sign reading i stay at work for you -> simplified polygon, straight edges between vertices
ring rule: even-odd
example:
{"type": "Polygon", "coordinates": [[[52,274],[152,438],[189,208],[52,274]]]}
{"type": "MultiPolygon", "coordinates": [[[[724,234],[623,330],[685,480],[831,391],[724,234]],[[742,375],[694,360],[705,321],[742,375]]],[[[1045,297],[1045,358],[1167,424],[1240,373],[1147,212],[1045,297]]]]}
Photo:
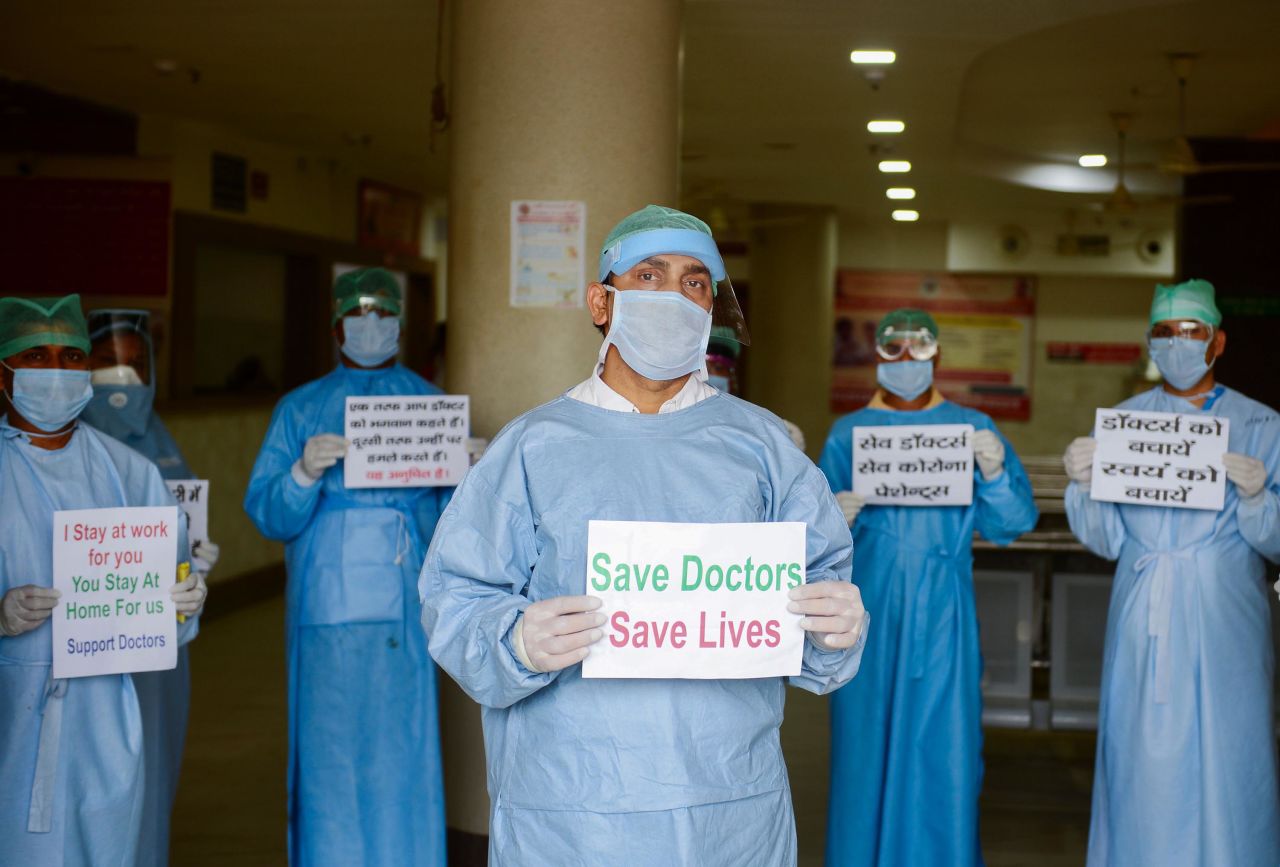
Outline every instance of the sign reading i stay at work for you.
{"type": "Polygon", "coordinates": [[[171,506],[58,511],[54,513],[53,585],[62,595],[52,614],[52,659],[54,679],[171,669],[176,665],[176,615],[169,595],[176,574],[178,508],[171,506]]]}
{"type": "Polygon", "coordinates": [[[804,635],[799,623],[801,616],[787,611],[788,591],[806,581],[806,525],[800,522],[719,524],[610,521],[589,521],[586,593],[603,599],[604,636],[592,646],[581,671],[585,678],[626,678],[737,679],[796,675],[801,671],[804,635]]]}
{"type": "Polygon", "coordinates": [[[1212,510],[1220,510],[1224,507],[1226,479],[1222,458],[1228,447],[1229,419],[1208,415],[1149,412],[1101,408],[1096,411],[1094,435],[1097,441],[1089,495],[1093,500],[1143,505],[1212,510]]]}
{"type": "Polygon", "coordinates": [[[346,398],[345,436],[350,444],[344,461],[344,484],[348,488],[426,487],[454,486],[460,483],[469,466],[466,443],[469,432],[469,397],[454,395],[393,395],[389,396],[350,396],[346,398]]]}
{"type": "Polygon", "coordinates": [[[871,504],[885,504],[901,506],[930,506],[967,505],[972,502],[973,480],[973,426],[965,424],[953,425],[897,426],[857,426],[853,428],[853,491],[871,504]]]}

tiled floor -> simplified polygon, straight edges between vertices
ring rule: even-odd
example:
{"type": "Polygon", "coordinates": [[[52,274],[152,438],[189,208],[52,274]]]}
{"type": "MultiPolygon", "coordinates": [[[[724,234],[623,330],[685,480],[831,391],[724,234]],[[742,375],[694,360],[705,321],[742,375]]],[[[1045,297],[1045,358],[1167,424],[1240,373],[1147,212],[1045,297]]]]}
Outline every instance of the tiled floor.
{"type": "MultiPolygon", "coordinates": [[[[193,702],[182,783],[175,811],[172,850],[173,867],[284,865],[285,687],[283,652],[283,600],[278,598],[243,609],[207,625],[192,649],[193,702]]],[[[986,775],[981,818],[984,853],[989,867],[1080,865],[1084,862],[1094,742],[1090,734],[993,731],[987,732],[986,775]]],[[[783,734],[795,800],[802,866],[821,865],[827,783],[826,700],[792,689],[783,734]]]]}

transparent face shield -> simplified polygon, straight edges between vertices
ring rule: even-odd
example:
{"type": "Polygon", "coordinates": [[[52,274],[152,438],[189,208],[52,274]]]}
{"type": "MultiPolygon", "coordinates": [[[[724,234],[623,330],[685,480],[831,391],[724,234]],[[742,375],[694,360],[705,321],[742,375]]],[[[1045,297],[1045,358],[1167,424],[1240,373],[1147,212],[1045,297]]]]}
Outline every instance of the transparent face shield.
{"type": "Polygon", "coordinates": [[[928,329],[913,329],[909,330],[897,329],[891,326],[877,339],[876,351],[881,358],[888,361],[896,361],[906,356],[921,361],[933,359],[938,353],[938,341],[928,329]]]}
{"type": "Polygon", "coordinates": [[[87,321],[91,345],[89,364],[93,384],[112,386],[151,385],[153,381],[153,347],[149,330],[150,312],[142,310],[110,309],[91,311],[87,321]]]}
{"type": "Polygon", "coordinates": [[[730,279],[726,275],[724,279],[717,282],[712,307],[712,329],[720,327],[731,329],[733,333],[733,339],[743,346],[750,345],[750,337],[742,310],[730,279]]]}

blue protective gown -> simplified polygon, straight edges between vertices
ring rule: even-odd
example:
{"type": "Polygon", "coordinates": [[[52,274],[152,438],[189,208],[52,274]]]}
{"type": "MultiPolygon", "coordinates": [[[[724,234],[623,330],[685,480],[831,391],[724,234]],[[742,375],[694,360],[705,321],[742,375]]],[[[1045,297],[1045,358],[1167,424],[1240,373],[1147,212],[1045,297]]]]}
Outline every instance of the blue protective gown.
{"type": "MultiPolygon", "coordinates": [[[[510,642],[516,617],[534,600],[585,593],[588,521],[737,522],[806,521],[808,580],[849,580],[850,542],[838,508],[818,471],[793,444],[779,421],[761,409],[721,393],[681,410],[652,416],[603,409],[563,396],[512,421],[467,476],[444,515],[422,570],[423,622],[434,658],[483,708],[491,812],[489,864],[566,866],[794,865],[796,843],[789,785],[779,741],[785,686],[783,678],[733,680],[583,679],[579,665],[554,673],[531,673],[517,660],[510,642]]],[[[827,692],[855,675],[862,649],[827,652],[805,641],[803,672],[791,681],[815,693],[827,692]]]]}
{"type": "Polygon", "coordinates": [[[1225,387],[1203,410],[1156,387],[1119,405],[1134,410],[1214,415],[1230,419],[1229,451],[1261,459],[1268,469],[1268,486],[1260,503],[1244,504],[1229,482],[1222,512],[1094,502],[1086,489],[1072,482],[1065,495],[1071,528],[1086,546],[1106,559],[1118,559],[1107,623],[1088,862],[1092,867],[1142,865],[1219,867],[1280,864],[1280,822],[1273,712],[1273,653],[1264,559],[1280,560],[1280,416],[1265,406],[1225,387]]]}
{"type": "MultiPolygon", "coordinates": [[[[135,674],[133,678],[142,714],[146,773],[142,834],[138,864],[159,867],[168,863],[170,819],[177,790],[185,741],[191,692],[188,646],[179,647],[177,664],[175,669],[135,674]]],[[[105,398],[118,389],[96,386],[94,398],[81,417],[99,430],[124,443],[154,463],[165,480],[195,478],[168,429],[147,403],[148,413],[139,423],[112,407],[105,398]]],[[[192,629],[198,632],[197,617],[192,629]]]]}
{"type": "MultiPolygon", "coordinates": [[[[91,865],[130,867],[138,862],[144,814],[144,732],[133,676],[127,674],[51,680],[51,625],[47,623],[19,637],[0,637],[0,866],[91,865]]],[[[51,586],[53,511],[66,509],[175,505],[155,466],[137,453],[81,423],[66,447],[53,452],[37,448],[15,429],[0,420],[0,503],[5,504],[0,527],[0,596],[13,587],[28,584],[51,586]]],[[[180,645],[194,637],[195,621],[177,626],[180,645]]],[[[188,559],[185,527],[179,521],[179,561],[188,559]]]]}
{"type": "MultiPolygon", "coordinates": [[[[974,499],[970,506],[926,507],[865,506],[853,525],[854,577],[876,627],[869,637],[863,669],[857,680],[831,695],[832,754],[826,861],[832,867],[847,865],[969,865],[982,863],[978,834],[978,801],[982,780],[981,677],[982,664],[972,576],[972,539],[975,528],[985,539],[1003,546],[1034,527],[1038,517],[1028,478],[1007,440],[1004,472],[988,483],[975,468],[974,499]]],[[[852,430],[854,426],[960,424],[996,431],[993,421],[981,412],[944,401],[931,409],[912,411],[864,408],[836,421],[818,463],[834,491],[852,490],[852,430]]]]}
{"type": "Polygon", "coordinates": [[[418,623],[420,607],[414,580],[450,488],[345,489],[341,461],[311,487],[300,486],[290,472],[309,437],[324,433],[343,434],[346,396],[440,394],[439,389],[399,365],[376,371],[342,367],[287,394],[276,408],[246,494],[245,509],[264,536],[286,542],[287,589],[286,627],[289,693],[289,852],[293,865],[443,865],[445,861],[444,801],[438,728],[436,676],[418,623]]]}

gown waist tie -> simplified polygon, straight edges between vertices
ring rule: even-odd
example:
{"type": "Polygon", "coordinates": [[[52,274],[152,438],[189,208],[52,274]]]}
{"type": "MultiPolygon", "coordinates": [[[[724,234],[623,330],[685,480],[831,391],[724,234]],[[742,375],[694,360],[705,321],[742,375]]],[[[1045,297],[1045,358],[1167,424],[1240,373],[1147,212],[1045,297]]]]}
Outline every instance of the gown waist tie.
{"type": "Polygon", "coordinates": [[[58,758],[60,750],[63,703],[69,682],[65,679],[53,679],[52,664],[44,692],[34,777],[32,785],[27,830],[32,833],[47,833],[51,831],[56,787],[58,758]]]}
{"type": "Polygon", "coordinates": [[[1156,640],[1154,702],[1162,705],[1169,701],[1171,672],[1170,667],[1170,627],[1171,621],[1174,559],[1195,562],[1195,549],[1183,548],[1172,550],[1153,550],[1139,557],[1134,564],[1134,569],[1141,577],[1149,574],[1148,609],[1148,636],[1156,640]]]}

